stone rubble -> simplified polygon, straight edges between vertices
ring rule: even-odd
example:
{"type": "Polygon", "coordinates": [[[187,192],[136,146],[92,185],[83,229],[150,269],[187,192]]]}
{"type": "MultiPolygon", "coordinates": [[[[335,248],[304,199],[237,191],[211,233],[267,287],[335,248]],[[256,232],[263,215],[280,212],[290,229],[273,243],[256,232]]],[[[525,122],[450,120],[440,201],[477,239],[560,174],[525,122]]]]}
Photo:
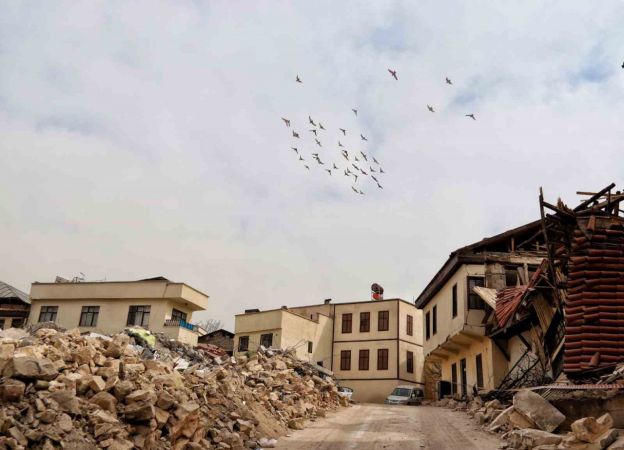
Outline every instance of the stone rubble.
{"type": "Polygon", "coordinates": [[[468,403],[447,398],[431,403],[437,406],[447,407],[459,411],[465,411],[480,426],[486,431],[492,433],[501,433],[505,442],[501,445],[500,449],[539,450],[624,450],[624,435],[619,436],[619,430],[614,428],[613,418],[607,413],[597,418],[587,417],[577,420],[570,425],[571,431],[557,433],[559,426],[567,419],[564,415],[541,396],[529,390],[521,390],[513,396],[513,405],[506,405],[497,400],[491,400],[485,403],[478,397],[468,403]]]}
{"type": "Polygon", "coordinates": [[[221,355],[213,348],[191,348],[158,336],[154,348],[144,348],[126,333],[110,337],[81,335],[78,329],[66,331],[37,326],[32,335],[6,335],[0,337],[0,450],[105,449],[109,450],[152,449],[177,450],[271,448],[276,445],[276,438],[287,433],[288,428],[302,429],[306,420],[325,416],[326,411],[349,405],[348,401],[339,395],[335,383],[312,366],[283,351],[265,349],[235,358],[221,355]],[[175,370],[182,358],[187,364],[185,370],[175,370]]]}

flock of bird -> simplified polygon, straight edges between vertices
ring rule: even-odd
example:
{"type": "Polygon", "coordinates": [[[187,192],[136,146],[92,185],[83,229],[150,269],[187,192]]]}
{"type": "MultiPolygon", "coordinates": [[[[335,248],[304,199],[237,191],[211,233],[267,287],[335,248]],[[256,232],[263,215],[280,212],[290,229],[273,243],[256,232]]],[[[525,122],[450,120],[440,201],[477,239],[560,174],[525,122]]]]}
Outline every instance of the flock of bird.
{"type": "MultiPolygon", "coordinates": [[[[329,174],[340,174],[352,180],[351,190],[357,195],[366,195],[359,186],[358,179],[366,177],[375,183],[378,189],[384,189],[380,181],[381,175],[385,173],[378,160],[373,156],[368,154],[361,150],[348,150],[338,138],[337,144],[325,144],[330,148],[335,145],[344,160],[338,163],[334,162],[323,161],[319,152],[310,152],[311,157],[317,164],[313,164],[304,157],[304,152],[297,146],[291,147],[305,169],[310,170],[310,165],[320,168],[329,174]]],[[[310,136],[318,147],[323,148],[321,139],[327,137],[328,131],[322,123],[308,115],[308,123],[310,136]]],[[[292,127],[292,139],[302,140],[301,134],[292,127]]],[[[397,70],[387,69],[394,80],[398,81],[397,70]]],[[[282,120],[287,128],[291,129],[291,120],[283,116],[282,120]]],[[[338,127],[337,130],[345,137],[349,134],[347,129],[338,127]]],[[[369,141],[363,134],[358,133],[360,138],[359,142],[363,143],[369,141]]],[[[432,113],[436,112],[432,105],[427,104],[427,109],[432,113]]],[[[444,77],[447,85],[454,85],[448,77],[444,77]]],[[[296,74],[295,83],[303,83],[300,77],[296,74]]],[[[464,116],[476,120],[476,116],[472,113],[464,116]]],[[[357,119],[358,110],[352,107],[352,111],[357,119]]]]}

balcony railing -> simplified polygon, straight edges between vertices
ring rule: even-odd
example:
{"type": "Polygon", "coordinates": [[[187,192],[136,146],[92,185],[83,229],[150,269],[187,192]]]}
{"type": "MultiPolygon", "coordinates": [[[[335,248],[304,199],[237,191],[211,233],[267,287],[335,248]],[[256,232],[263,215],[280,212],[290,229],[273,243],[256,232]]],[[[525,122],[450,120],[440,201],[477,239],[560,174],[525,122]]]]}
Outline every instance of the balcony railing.
{"type": "Polygon", "coordinates": [[[190,331],[199,332],[199,328],[198,326],[185,321],[186,320],[178,319],[169,319],[171,320],[166,320],[164,326],[172,326],[184,328],[190,330],[190,331]]]}

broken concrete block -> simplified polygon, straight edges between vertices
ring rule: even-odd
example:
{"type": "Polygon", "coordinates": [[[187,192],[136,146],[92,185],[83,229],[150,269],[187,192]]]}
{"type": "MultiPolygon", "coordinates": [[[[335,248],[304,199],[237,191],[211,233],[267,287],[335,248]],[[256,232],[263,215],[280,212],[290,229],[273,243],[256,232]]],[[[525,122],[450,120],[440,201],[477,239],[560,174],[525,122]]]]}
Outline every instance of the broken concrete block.
{"type": "Polygon", "coordinates": [[[624,450],[624,437],[618,437],[612,444],[607,447],[607,450],[624,450]]]}
{"type": "Polygon", "coordinates": [[[508,438],[509,442],[515,447],[512,448],[525,448],[532,449],[535,447],[542,445],[556,445],[561,443],[563,439],[562,436],[536,429],[525,429],[521,430],[515,430],[509,433],[508,438]]]}
{"type": "Polygon", "coordinates": [[[547,401],[537,394],[528,390],[519,391],[514,397],[513,402],[514,409],[532,421],[542,430],[549,432],[554,431],[565,419],[564,415],[547,401]]]}
{"type": "Polygon", "coordinates": [[[46,358],[39,358],[32,356],[13,357],[11,363],[7,364],[4,370],[4,376],[26,379],[43,380],[54,380],[58,375],[58,370],[50,360],[46,358]]]}
{"type": "Polygon", "coordinates": [[[514,407],[510,406],[499,414],[499,415],[495,417],[490,424],[488,428],[489,431],[494,432],[498,431],[501,427],[505,426],[508,422],[509,415],[514,411],[514,407]]]}
{"type": "MultiPolygon", "coordinates": [[[[586,417],[575,421],[571,424],[571,429],[575,437],[579,440],[584,442],[593,443],[604,433],[609,430],[610,427],[605,424],[597,422],[596,418],[590,417],[586,417]]],[[[609,420],[603,418],[603,422],[609,423],[609,420]]],[[[610,423],[612,423],[611,419],[610,423]]]]}
{"type": "Polygon", "coordinates": [[[508,416],[508,421],[514,428],[518,429],[537,428],[534,422],[518,412],[514,409],[508,416]]]}
{"type": "Polygon", "coordinates": [[[90,402],[97,405],[101,408],[107,411],[111,412],[115,412],[117,403],[117,399],[111,394],[107,392],[99,392],[89,399],[90,402]]]}
{"type": "Polygon", "coordinates": [[[8,379],[0,385],[0,398],[5,402],[18,402],[22,400],[25,391],[26,385],[21,381],[13,379],[8,379]]]}

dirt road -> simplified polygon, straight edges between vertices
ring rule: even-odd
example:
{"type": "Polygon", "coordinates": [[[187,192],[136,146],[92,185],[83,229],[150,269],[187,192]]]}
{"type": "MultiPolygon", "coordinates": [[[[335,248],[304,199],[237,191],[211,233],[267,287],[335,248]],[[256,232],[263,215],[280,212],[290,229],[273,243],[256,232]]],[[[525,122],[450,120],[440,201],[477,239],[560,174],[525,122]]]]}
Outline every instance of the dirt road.
{"type": "Polygon", "coordinates": [[[371,404],[361,404],[328,415],[328,417],[308,424],[308,428],[302,431],[294,431],[291,436],[281,438],[276,448],[294,450],[344,450],[351,449],[374,450],[422,450],[497,450],[501,441],[498,438],[483,432],[474,425],[465,413],[434,407],[395,406],[371,404]]]}

